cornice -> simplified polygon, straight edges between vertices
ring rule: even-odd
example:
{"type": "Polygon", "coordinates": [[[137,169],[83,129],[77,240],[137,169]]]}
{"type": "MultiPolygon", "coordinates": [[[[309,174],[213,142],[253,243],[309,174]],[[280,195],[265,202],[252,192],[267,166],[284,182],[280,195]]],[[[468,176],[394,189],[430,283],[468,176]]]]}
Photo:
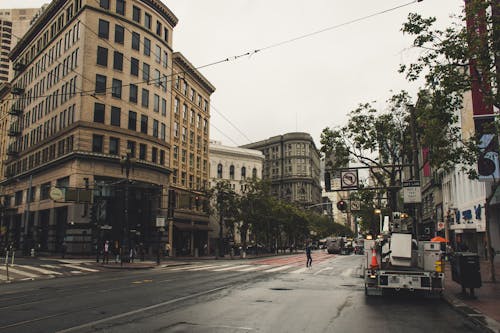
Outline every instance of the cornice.
{"type": "Polygon", "coordinates": [[[189,62],[182,53],[178,52],[173,52],[173,61],[182,68],[184,72],[185,72],[191,76],[211,94],[217,89],[196,69],[196,67],[189,62]]]}

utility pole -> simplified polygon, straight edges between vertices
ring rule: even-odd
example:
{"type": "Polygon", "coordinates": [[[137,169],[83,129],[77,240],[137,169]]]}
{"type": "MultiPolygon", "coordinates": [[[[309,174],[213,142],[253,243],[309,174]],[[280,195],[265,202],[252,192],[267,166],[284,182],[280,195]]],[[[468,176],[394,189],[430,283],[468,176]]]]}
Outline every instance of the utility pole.
{"type": "MultiPolygon", "coordinates": [[[[413,166],[412,170],[413,175],[412,180],[420,181],[420,177],[418,157],[418,146],[416,130],[416,120],[415,107],[412,105],[407,105],[410,113],[410,126],[412,146],[412,154],[413,166]]],[[[413,225],[415,237],[419,241],[419,233],[418,228],[421,223],[421,207],[419,203],[414,203],[414,227],[413,225]]]]}

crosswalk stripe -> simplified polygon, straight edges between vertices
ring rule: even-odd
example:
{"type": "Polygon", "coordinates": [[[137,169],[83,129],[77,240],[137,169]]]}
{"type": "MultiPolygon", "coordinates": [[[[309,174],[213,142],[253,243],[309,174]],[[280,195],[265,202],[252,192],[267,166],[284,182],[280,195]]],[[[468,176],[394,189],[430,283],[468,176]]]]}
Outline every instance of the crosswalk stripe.
{"type": "Polygon", "coordinates": [[[334,268],[332,267],[327,267],[325,268],[324,268],[314,273],[313,275],[317,275],[326,270],[331,270],[334,268]]]}
{"type": "Polygon", "coordinates": [[[52,275],[63,275],[63,273],[50,270],[44,269],[39,267],[24,265],[22,266],[24,269],[33,270],[39,272],[43,274],[52,275]]]}
{"type": "Polygon", "coordinates": [[[308,270],[308,267],[304,267],[302,268],[301,268],[297,270],[292,271],[289,273],[293,274],[297,274],[302,273],[307,270],[308,270]]]}
{"type": "Polygon", "coordinates": [[[236,271],[236,269],[250,266],[251,265],[239,265],[235,266],[233,266],[222,268],[212,270],[217,272],[220,271],[227,271],[235,269],[236,271]]]}
{"type": "Polygon", "coordinates": [[[51,269],[55,269],[60,268],[60,266],[45,264],[39,266],[51,269]]]}
{"type": "Polygon", "coordinates": [[[247,268],[239,269],[236,271],[243,272],[247,272],[256,270],[260,270],[265,269],[271,266],[269,265],[256,265],[247,268]]]}
{"type": "MultiPolygon", "coordinates": [[[[12,273],[25,276],[31,278],[39,277],[39,275],[34,274],[20,270],[15,268],[9,267],[9,272],[12,273]]],[[[0,270],[1,270],[5,271],[7,269],[3,266],[0,266],[0,270]]],[[[19,267],[18,265],[17,267],[19,267]]]]}
{"type": "Polygon", "coordinates": [[[291,267],[293,267],[293,265],[286,265],[282,266],[280,266],[270,269],[264,271],[266,272],[275,272],[287,269],[291,267]]]}
{"type": "Polygon", "coordinates": [[[211,266],[207,266],[198,268],[191,269],[190,271],[196,271],[207,270],[219,267],[227,266],[229,265],[209,265],[211,266]]]}
{"type": "Polygon", "coordinates": [[[98,272],[99,270],[89,268],[76,265],[68,264],[63,264],[63,266],[76,269],[81,271],[81,270],[85,271],[94,272],[98,272]]]}
{"type": "Polygon", "coordinates": [[[210,265],[204,264],[206,265],[188,265],[183,267],[173,268],[168,270],[171,271],[176,271],[189,270],[199,268],[201,268],[210,267],[214,265],[210,265]]]}
{"type": "Polygon", "coordinates": [[[354,269],[350,268],[346,270],[341,273],[341,276],[348,277],[346,276],[351,276],[351,275],[353,271],[353,270],[354,269]]]}

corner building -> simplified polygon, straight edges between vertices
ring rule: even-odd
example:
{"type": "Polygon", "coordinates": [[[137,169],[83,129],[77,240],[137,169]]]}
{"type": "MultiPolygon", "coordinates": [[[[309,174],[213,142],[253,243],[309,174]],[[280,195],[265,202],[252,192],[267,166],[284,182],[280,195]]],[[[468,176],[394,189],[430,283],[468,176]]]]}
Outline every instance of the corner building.
{"type": "Polygon", "coordinates": [[[305,208],[322,202],[321,193],[322,190],[320,182],[320,155],[310,134],[299,132],[294,132],[281,135],[275,136],[265,140],[241,146],[243,148],[260,150],[265,155],[262,178],[270,181],[273,195],[280,199],[295,203],[305,208]]]}
{"type": "Polygon", "coordinates": [[[162,233],[155,223],[157,218],[166,215],[169,179],[171,173],[172,89],[173,67],[172,32],[179,19],[159,0],[53,0],[9,54],[16,74],[11,82],[12,105],[10,111],[8,155],[1,184],[6,210],[1,222],[7,230],[5,239],[17,249],[28,250],[35,247],[42,251],[55,252],[66,248],[69,253],[91,253],[107,239],[117,248],[139,247],[150,255],[172,238],[171,227],[162,233]]]}

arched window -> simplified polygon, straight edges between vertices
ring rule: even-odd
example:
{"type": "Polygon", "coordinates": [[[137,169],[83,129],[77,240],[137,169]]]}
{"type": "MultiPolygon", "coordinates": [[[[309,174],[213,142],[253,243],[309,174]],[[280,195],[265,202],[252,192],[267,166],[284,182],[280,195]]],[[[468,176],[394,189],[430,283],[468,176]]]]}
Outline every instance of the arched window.
{"type": "Polygon", "coordinates": [[[217,178],[222,178],[223,167],[222,164],[219,163],[217,167],[217,178]]]}
{"type": "Polygon", "coordinates": [[[234,165],[232,165],[230,166],[229,175],[231,180],[234,180],[235,174],[235,170],[234,165]]]}
{"type": "Polygon", "coordinates": [[[246,167],[242,167],[241,170],[241,179],[245,179],[246,177],[246,167]]]}
{"type": "Polygon", "coordinates": [[[253,168],[252,172],[252,176],[253,178],[257,178],[257,169],[255,168],[253,168]]]}

